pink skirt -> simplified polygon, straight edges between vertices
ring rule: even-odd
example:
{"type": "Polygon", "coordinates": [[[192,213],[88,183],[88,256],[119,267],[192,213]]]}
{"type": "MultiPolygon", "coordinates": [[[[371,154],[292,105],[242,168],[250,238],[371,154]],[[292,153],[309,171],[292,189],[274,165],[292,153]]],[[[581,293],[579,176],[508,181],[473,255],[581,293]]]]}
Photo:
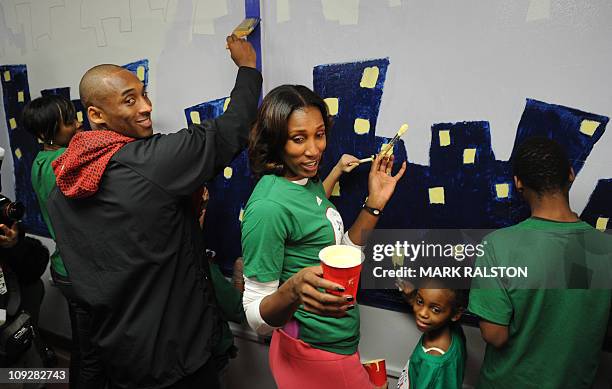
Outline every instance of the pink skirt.
{"type": "Polygon", "coordinates": [[[314,348],[301,340],[291,337],[281,329],[276,329],[273,334],[269,354],[269,364],[276,383],[279,389],[373,389],[373,385],[369,380],[368,374],[361,364],[358,351],[351,355],[342,355],[314,348]]]}

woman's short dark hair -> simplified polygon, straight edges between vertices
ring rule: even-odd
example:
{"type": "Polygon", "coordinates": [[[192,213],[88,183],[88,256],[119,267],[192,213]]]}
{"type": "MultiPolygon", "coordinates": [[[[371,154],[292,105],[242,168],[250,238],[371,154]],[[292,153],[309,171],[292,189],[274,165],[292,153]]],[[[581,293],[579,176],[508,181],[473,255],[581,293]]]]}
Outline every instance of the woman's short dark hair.
{"type": "Polygon", "coordinates": [[[551,139],[544,137],[531,137],[524,141],[518,148],[512,159],[513,174],[521,180],[524,186],[534,191],[539,195],[552,192],[563,192],[569,188],[570,183],[569,178],[571,166],[565,151],[558,143],[551,139]]]}
{"type": "Polygon", "coordinates": [[[288,124],[289,118],[293,112],[308,107],[315,107],[320,111],[325,127],[325,132],[327,137],[331,126],[331,120],[328,114],[327,106],[321,97],[305,86],[299,85],[281,85],[270,91],[265,97],[259,109],[256,122],[250,134],[249,145],[249,156],[250,166],[257,180],[266,174],[286,175],[286,170],[283,158],[284,148],[288,138],[288,124]]]}
{"type": "Polygon", "coordinates": [[[22,115],[22,122],[25,129],[36,137],[47,143],[52,143],[61,122],[68,126],[76,120],[76,111],[74,106],[71,101],[60,95],[47,95],[35,99],[29,102],[24,108],[22,115]]]}

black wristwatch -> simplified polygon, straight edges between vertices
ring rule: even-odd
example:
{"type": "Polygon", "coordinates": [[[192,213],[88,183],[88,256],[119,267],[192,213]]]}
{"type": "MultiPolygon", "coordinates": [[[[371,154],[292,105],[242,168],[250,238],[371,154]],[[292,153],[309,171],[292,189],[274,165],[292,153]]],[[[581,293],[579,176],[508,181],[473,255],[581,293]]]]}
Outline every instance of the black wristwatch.
{"type": "Polygon", "coordinates": [[[382,213],[383,212],[379,209],[370,207],[366,205],[366,203],[365,202],[362,206],[363,209],[372,215],[377,217],[381,215],[382,213]]]}

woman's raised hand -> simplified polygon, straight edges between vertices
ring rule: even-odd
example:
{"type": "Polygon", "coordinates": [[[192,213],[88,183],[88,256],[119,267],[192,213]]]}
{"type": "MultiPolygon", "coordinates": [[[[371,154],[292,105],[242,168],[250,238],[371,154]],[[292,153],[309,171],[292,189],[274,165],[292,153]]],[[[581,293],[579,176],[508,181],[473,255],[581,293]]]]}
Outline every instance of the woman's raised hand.
{"type": "Polygon", "coordinates": [[[374,208],[381,209],[385,206],[393,194],[397,183],[404,174],[406,169],[406,162],[403,163],[399,171],[393,176],[391,174],[394,160],[394,156],[389,157],[378,155],[372,162],[368,180],[368,192],[369,190],[367,205],[374,208]]]}

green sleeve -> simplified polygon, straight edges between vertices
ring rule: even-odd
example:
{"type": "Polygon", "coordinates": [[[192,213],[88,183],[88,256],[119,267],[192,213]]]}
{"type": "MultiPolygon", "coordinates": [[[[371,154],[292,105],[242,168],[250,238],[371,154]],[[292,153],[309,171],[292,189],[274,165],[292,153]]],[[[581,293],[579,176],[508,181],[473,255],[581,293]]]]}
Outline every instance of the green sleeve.
{"type": "MultiPolygon", "coordinates": [[[[469,298],[468,310],[483,319],[490,322],[502,325],[509,325],[513,312],[512,303],[506,289],[502,284],[500,279],[496,277],[473,277],[469,298]]],[[[483,256],[476,259],[475,267],[479,267],[483,268],[495,266],[495,252],[493,248],[494,245],[490,239],[489,245],[485,246],[485,252],[483,256]]]]}
{"type": "Polygon", "coordinates": [[[242,294],[237,290],[233,286],[224,276],[216,263],[210,263],[210,268],[211,278],[213,285],[217,304],[221,310],[225,320],[241,323],[245,321],[245,316],[242,301],[242,294]]]}
{"type": "Polygon", "coordinates": [[[248,205],[245,212],[241,228],[242,234],[242,247],[244,263],[244,276],[249,277],[254,277],[260,282],[266,282],[280,280],[282,271],[285,251],[285,243],[290,235],[291,216],[285,208],[276,202],[265,199],[260,199],[248,205]]]}

